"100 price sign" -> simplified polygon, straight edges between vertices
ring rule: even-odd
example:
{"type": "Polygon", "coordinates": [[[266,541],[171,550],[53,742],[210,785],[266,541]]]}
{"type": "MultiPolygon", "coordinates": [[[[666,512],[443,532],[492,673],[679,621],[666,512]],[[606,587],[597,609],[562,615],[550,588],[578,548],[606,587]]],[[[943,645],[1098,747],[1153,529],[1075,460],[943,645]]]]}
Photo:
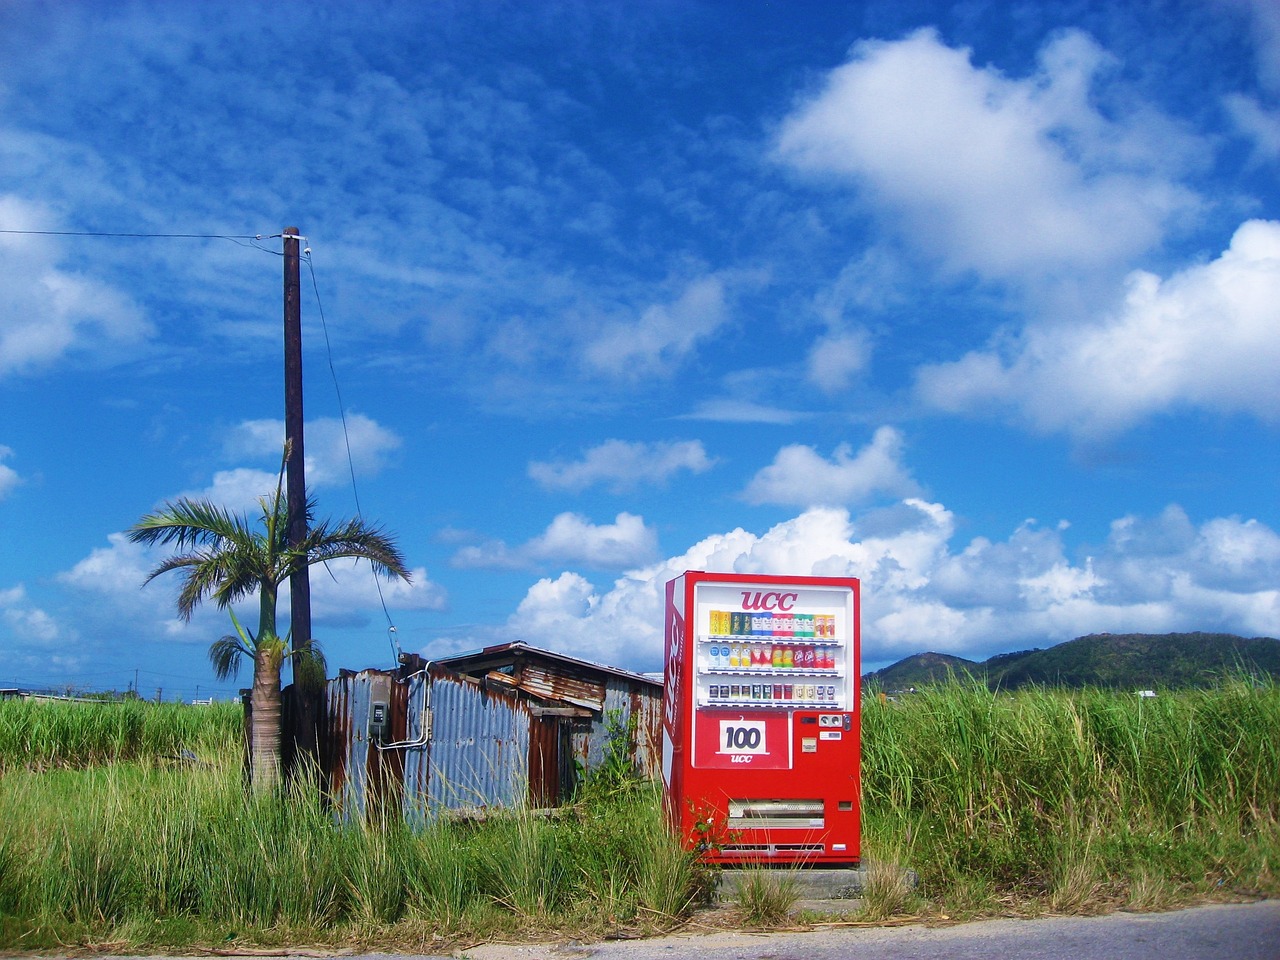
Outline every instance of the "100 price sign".
{"type": "Polygon", "coordinates": [[[736,754],[763,755],[768,753],[766,741],[766,724],[761,720],[740,720],[720,720],[719,725],[720,732],[718,752],[722,754],[736,754]]]}

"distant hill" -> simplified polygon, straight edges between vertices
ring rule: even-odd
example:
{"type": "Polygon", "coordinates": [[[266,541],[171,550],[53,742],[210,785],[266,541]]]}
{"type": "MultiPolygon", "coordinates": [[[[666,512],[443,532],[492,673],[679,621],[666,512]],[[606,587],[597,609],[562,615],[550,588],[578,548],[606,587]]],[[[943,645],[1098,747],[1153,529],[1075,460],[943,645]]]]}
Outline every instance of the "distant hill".
{"type": "Polygon", "coordinates": [[[1012,689],[1031,684],[1074,688],[1092,686],[1140,689],[1203,687],[1240,672],[1268,676],[1280,681],[1280,640],[1207,633],[1175,633],[1159,635],[1137,634],[1099,634],[1084,636],[1051,647],[998,655],[982,662],[936,653],[918,654],[865,676],[863,681],[888,691],[906,689],[941,680],[971,676],[993,688],[1012,689]]]}
{"type": "Polygon", "coordinates": [[[863,676],[864,683],[874,682],[883,690],[901,690],[947,680],[953,677],[962,678],[968,675],[985,678],[984,664],[956,656],[931,652],[908,657],[890,666],[863,676]]]}

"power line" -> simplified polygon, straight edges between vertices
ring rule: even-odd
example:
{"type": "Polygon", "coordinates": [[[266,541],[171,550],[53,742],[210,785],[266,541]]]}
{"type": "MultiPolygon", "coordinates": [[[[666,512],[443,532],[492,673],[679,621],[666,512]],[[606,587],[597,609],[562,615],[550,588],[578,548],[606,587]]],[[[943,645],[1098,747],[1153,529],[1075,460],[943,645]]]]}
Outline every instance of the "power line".
{"type": "Polygon", "coordinates": [[[250,241],[279,238],[281,234],[269,235],[256,234],[252,235],[197,234],[123,232],[75,231],[31,230],[6,229],[0,228],[0,234],[16,235],[115,238],[158,239],[223,239],[236,241],[243,240],[250,241]]]}
{"type": "MultiPolygon", "coordinates": [[[[328,365],[337,399],[357,515],[358,518],[363,519],[349,437],[344,405],[335,366],[327,324],[315,274],[310,245],[303,250],[303,258],[307,264],[313,287],[325,342],[328,365]]],[[[398,650],[395,640],[396,628],[389,612],[377,573],[372,572],[373,579],[388,626],[388,634],[391,639],[393,650],[398,650]]]]}

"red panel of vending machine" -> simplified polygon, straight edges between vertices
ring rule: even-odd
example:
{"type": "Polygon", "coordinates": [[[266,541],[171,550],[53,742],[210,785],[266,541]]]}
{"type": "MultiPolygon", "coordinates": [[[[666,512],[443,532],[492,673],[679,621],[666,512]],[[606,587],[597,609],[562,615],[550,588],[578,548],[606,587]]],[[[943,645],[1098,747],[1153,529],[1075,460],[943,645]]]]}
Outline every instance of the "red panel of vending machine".
{"type": "Polygon", "coordinates": [[[860,684],[859,581],[853,578],[765,576],[688,571],[666,585],[663,757],[664,801],[668,822],[690,849],[701,848],[709,861],[723,863],[857,864],[860,859],[860,684]]]}

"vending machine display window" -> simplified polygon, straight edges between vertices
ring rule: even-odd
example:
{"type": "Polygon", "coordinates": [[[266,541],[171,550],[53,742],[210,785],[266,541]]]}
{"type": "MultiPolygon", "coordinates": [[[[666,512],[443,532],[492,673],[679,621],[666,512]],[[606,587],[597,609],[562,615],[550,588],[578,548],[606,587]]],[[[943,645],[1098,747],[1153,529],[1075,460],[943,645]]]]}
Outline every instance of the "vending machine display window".
{"type": "Polygon", "coordinates": [[[774,577],[689,571],[667,584],[663,736],[664,800],[668,821],[690,848],[699,848],[708,860],[725,863],[753,861],[836,864],[860,862],[859,582],[852,578],[774,577]]]}

